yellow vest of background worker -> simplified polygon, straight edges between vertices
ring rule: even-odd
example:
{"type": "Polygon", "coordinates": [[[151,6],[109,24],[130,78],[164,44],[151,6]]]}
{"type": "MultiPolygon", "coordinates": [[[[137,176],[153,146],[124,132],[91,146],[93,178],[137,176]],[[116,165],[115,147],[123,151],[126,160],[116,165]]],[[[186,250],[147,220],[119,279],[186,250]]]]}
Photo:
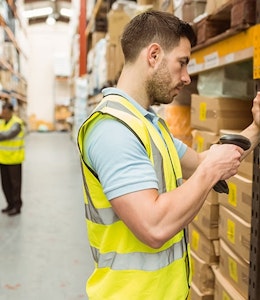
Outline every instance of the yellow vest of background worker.
{"type": "Polygon", "coordinates": [[[0,120],[0,132],[9,131],[11,128],[15,123],[19,123],[21,127],[21,130],[18,135],[17,135],[11,139],[3,140],[5,141],[0,141],[0,163],[3,164],[10,165],[19,164],[23,162],[25,157],[24,140],[24,128],[23,121],[19,118],[17,116],[13,115],[11,119],[10,119],[6,125],[5,120],[0,120]]]}
{"type": "Polygon", "coordinates": [[[102,187],[97,177],[84,160],[83,155],[83,142],[86,131],[91,129],[99,119],[110,118],[117,119],[133,131],[145,148],[148,156],[155,168],[159,183],[159,192],[165,192],[176,188],[181,182],[182,175],[178,155],[166,124],[160,119],[159,124],[162,137],[158,131],[130,102],[120,96],[111,95],[104,98],[93,113],[80,128],[78,138],[78,144],[81,154],[84,185],[84,193],[86,212],[86,220],[88,231],[88,236],[95,264],[95,269],[87,283],[87,293],[90,300],[157,300],[186,299],[188,295],[191,275],[190,268],[189,247],[185,230],[182,230],[160,248],[155,250],[141,242],[134,235],[112,210],[110,203],[103,192],[102,187]],[[156,167],[156,164],[161,164],[161,167],[156,167]]]}

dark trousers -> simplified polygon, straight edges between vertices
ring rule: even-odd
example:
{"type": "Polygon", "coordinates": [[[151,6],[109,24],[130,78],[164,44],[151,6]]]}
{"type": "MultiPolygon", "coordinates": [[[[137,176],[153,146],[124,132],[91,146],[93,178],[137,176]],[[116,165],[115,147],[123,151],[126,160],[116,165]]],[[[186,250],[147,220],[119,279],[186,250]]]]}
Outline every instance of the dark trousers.
{"type": "Polygon", "coordinates": [[[3,192],[6,198],[7,204],[8,202],[8,207],[13,208],[20,208],[22,205],[21,193],[22,177],[22,164],[10,165],[8,165],[0,164],[1,181],[2,185],[3,192]]]}

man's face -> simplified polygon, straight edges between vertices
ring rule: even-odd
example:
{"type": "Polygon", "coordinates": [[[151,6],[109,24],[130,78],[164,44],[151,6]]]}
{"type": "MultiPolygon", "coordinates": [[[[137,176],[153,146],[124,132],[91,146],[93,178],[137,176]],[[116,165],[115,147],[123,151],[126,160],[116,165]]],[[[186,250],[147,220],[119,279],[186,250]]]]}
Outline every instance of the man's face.
{"type": "Polygon", "coordinates": [[[149,97],[152,101],[152,104],[156,103],[163,104],[168,104],[173,101],[175,96],[179,94],[180,90],[186,85],[190,84],[191,81],[187,71],[187,66],[190,58],[191,46],[189,40],[185,38],[181,38],[179,45],[170,52],[165,55],[162,61],[159,66],[155,71],[150,80],[147,81],[146,90],[149,97]]]}
{"type": "Polygon", "coordinates": [[[5,108],[2,109],[1,118],[7,121],[11,118],[12,114],[12,113],[9,109],[5,108]]]}

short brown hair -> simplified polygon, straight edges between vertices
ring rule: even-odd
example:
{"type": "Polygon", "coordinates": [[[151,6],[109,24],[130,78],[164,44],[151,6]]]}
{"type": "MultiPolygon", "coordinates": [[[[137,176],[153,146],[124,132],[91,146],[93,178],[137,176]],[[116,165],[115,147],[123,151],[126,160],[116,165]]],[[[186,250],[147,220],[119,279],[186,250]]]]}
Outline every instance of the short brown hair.
{"type": "Polygon", "coordinates": [[[141,50],[151,43],[156,42],[160,44],[165,51],[166,51],[178,46],[181,37],[186,37],[190,42],[193,47],[196,43],[196,36],[192,28],[188,23],[181,20],[177,17],[170,13],[166,12],[151,10],[149,10],[136,16],[127,24],[121,38],[121,45],[126,62],[134,62],[141,50]]]}

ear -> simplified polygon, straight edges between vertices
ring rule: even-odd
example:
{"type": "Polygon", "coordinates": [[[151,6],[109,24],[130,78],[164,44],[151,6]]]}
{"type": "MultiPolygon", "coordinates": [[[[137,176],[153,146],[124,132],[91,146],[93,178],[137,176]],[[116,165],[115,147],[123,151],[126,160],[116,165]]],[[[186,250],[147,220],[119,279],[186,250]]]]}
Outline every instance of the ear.
{"type": "Polygon", "coordinates": [[[155,43],[148,45],[147,57],[148,61],[151,66],[155,66],[161,58],[162,54],[162,50],[160,45],[156,43],[155,43]]]}

